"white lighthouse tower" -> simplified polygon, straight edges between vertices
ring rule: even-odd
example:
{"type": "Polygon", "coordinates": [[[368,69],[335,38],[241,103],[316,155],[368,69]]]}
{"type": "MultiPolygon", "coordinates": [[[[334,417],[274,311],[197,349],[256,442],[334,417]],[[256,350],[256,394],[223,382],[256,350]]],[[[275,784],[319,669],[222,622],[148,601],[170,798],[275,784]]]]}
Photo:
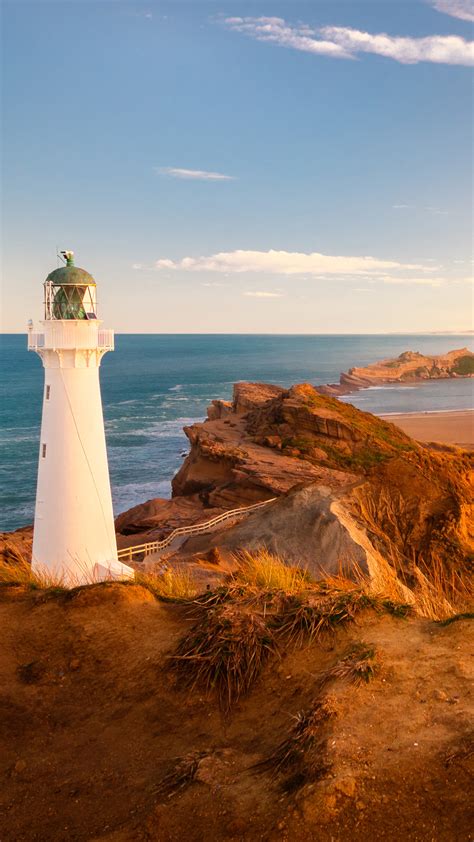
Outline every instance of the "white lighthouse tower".
{"type": "Polygon", "coordinates": [[[28,348],[38,353],[43,362],[45,378],[33,544],[32,570],[59,579],[68,587],[108,579],[132,576],[134,570],[118,561],[99,380],[99,367],[103,355],[114,348],[113,330],[101,330],[101,322],[97,319],[96,284],[89,272],[74,266],[73,252],[63,252],[66,265],[51,272],[44,283],[44,317],[42,333],[34,333],[31,325],[29,331],[28,348]]]}

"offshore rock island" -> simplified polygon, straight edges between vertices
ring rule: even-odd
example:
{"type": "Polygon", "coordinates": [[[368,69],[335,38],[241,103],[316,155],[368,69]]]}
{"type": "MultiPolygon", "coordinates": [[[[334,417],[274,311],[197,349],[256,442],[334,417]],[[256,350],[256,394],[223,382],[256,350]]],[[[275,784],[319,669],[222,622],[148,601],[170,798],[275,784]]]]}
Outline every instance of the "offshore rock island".
{"type": "Polygon", "coordinates": [[[422,381],[474,376],[474,354],[468,348],[458,349],[443,355],[426,356],[418,352],[410,351],[403,352],[397,358],[384,360],[365,367],[353,367],[347,372],[341,374],[339,384],[332,384],[318,388],[322,392],[329,395],[341,395],[373,386],[387,385],[399,383],[414,384],[422,381]]]}

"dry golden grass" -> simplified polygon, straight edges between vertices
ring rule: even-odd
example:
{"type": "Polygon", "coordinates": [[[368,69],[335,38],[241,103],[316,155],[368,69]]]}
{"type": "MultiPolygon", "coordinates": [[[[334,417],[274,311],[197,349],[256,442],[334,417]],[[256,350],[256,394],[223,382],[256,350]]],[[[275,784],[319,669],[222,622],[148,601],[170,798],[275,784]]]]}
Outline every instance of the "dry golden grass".
{"type": "Polygon", "coordinates": [[[379,558],[376,576],[371,581],[366,577],[361,577],[361,583],[366,591],[386,600],[390,600],[395,603],[403,601],[411,604],[415,613],[419,616],[436,621],[441,621],[473,609],[474,601],[473,579],[465,570],[447,569],[445,563],[438,559],[422,567],[414,563],[410,566],[410,578],[404,568],[394,556],[391,566],[385,559],[379,558]]]}
{"type": "Polygon", "coordinates": [[[46,591],[53,590],[57,591],[66,589],[63,578],[59,576],[55,576],[45,571],[33,572],[29,563],[24,558],[20,558],[14,563],[0,563],[0,585],[22,587],[34,590],[42,590],[46,591]]]}
{"type": "Polygon", "coordinates": [[[114,583],[128,585],[140,585],[146,588],[157,598],[181,601],[191,599],[196,596],[197,590],[196,585],[192,577],[186,569],[182,568],[171,569],[159,574],[144,573],[137,571],[133,577],[113,578],[106,580],[97,577],[88,569],[83,576],[76,580],[69,578],[66,585],[63,576],[52,574],[48,571],[33,571],[30,564],[23,558],[19,557],[14,563],[0,563],[0,586],[14,586],[36,591],[55,592],[72,590],[93,585],[114,583]]]}
{"type": "Polygon", "coordinates": [[[243,551],[234,557],[239,567],[233,578],[235,584],[264,591],[281,591],[288,594],[293,594],[299,592],[308,586],[311,581],[309,576],[305,570],[286,565],[283,560],[263,548],[255,552],[243,551]]]}
{"type": "Polygon", "coordinates": [[[197,586],[191,574],[183,567],[177,567],[161,573],[143,573],[137,570],[133,579],[129,580],[131,584],[137,584],[146,588],[157,598],[178,601],[186,601],[194,598],[197,594],[197,586]]]}

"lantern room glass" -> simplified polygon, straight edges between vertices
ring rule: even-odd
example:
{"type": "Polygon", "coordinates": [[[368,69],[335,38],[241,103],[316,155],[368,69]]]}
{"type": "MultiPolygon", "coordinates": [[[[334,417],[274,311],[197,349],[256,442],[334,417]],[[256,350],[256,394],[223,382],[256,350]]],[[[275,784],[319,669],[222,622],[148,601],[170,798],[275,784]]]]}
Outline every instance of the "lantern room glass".
{"type": "Polygon", "coordinates": [[[51,282],[45,282],[45,320],[88,320],[97,318],[96,285],[80,285],[68,284],[58,285],[51,282]]]}

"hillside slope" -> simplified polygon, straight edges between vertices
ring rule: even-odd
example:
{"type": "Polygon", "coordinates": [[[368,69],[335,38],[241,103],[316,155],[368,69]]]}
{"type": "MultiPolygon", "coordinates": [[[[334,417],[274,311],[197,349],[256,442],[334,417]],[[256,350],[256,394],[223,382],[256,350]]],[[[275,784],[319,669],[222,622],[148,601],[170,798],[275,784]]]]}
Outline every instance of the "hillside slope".
{"type": "MultiPolygon", "coordinates": [[[[367,839],[467,842],[472,828],[470,715],[471,689],[468,652],[472,647],[472,627],[467,619],[445,625],[366,610],[343,633],[301,646],[280,640],[279,655],[271,656],[249,694],[234,704],[230,714],[223,714],[213,692],[207,693],[199,683],[189,690],[169,669],[169,656],[196,622],[187,606],[158,602],[141,586],[118,585],[85,587],[68,595],[3,588],[0,593],[0,622],[3,644],[0,654],[1,750],[0,836],[3,842],[109,840],[113,842],[154,842],[242,840],[249,842],[367,839]],[[370,683],[354,684],[340,672],[347,654],[364,646],[374,650],[377,668],[370,683]],[[288,736],[290,753],[279,769],[269,759],[288,736]]],[[[245,604],[232,604],[228,610],[246,613],[245,604]]]]}

